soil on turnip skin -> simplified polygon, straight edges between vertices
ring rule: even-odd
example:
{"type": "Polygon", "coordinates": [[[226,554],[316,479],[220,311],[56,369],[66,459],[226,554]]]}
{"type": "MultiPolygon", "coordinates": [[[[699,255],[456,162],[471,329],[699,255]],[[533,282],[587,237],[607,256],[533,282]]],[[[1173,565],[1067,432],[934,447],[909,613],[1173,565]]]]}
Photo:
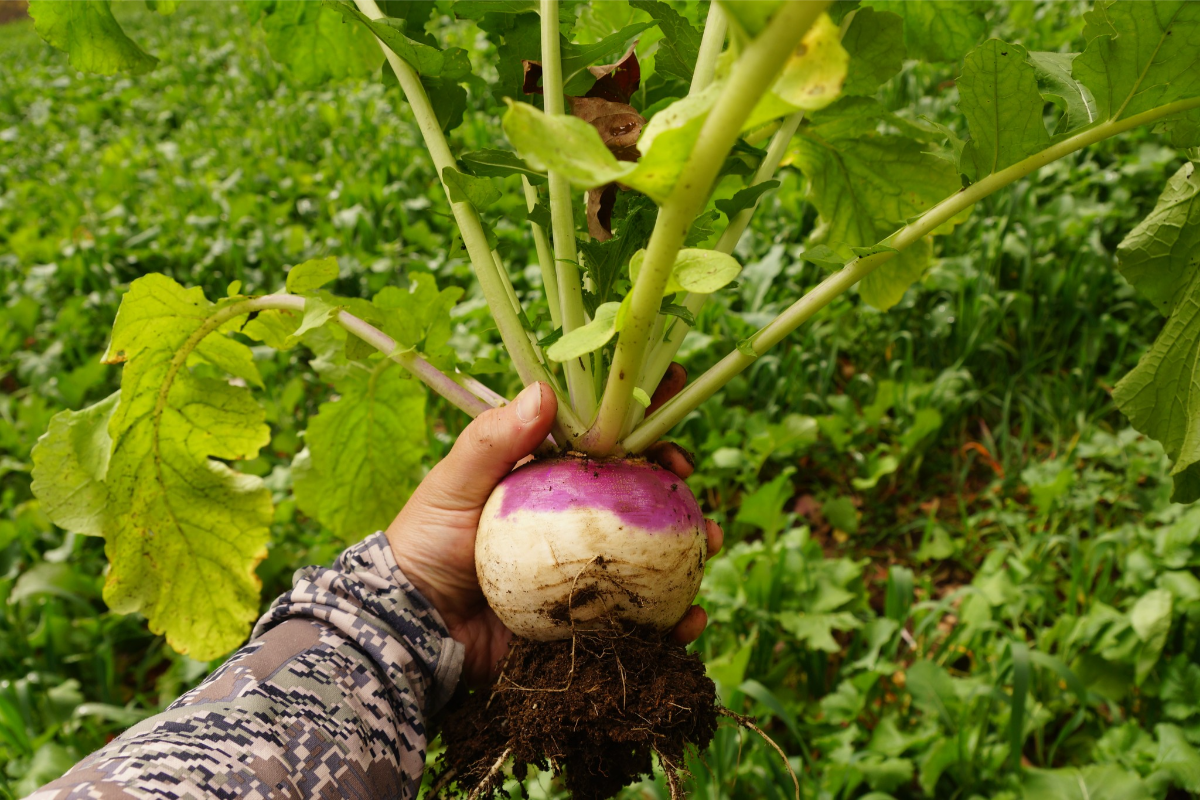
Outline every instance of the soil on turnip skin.
{"type": "Polygon", "coordinates": [[[573,640],[541,642],[515,638],[503,663],[501,675],[492,686],[461,699],[442,721],[442,738],[446,749],[439,762],[433,785],[452,784],[473,797],[490,798],[501,795],[506,770],[497,765],[512,765],[514,776],[525,777],[528,765],[555,772],[577,800],[598,800],[611,797],[623,787],[651,773],[656,753],[676,792],[687,749],[707,748],[716,727],[717,707],[715,688],[697,655],[649,630],[626,631],[579,631],[573,640]]]}

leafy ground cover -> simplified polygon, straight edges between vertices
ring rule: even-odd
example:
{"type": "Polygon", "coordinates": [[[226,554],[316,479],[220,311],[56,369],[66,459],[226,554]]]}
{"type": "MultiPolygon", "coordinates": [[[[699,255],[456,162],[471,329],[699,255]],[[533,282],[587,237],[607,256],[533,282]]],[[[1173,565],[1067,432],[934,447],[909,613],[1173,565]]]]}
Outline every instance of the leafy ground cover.
{"type": "MultiPolygon", "coordinates": [[[[698,645],[728,707],[755,716],[790,755],[808,797],[1162,797],[1200,790],[1199,516],[1172,503],[1162,450],[1125,427],[1108,394],[1159,332],[1162,317],[1114,269],[1114,250],[1185,160],[1152,132],[1139,131],[1061,161],[984,202],[938,246],[933,268],[889,313],[865,313],[858,297],[844,297],[693,414],[675,433],[699,456],[693,487],[730,533],[731,547],[711,565],[702,598],[715,623],[698,645]]],[[[164,64],[136,81],[80,76],[20,22],[0,28],[0,47],[21,69],[0,72],[0,335],[0,665],[0,791],[19,797],[201,678],[209,665],[180,656],[147,631],[143,619],[107,612],[99,595],[106,563],[100,541],[55,530],[30,493],[30,450],[54,413],[99,401],[116,387],[116,371],[98,364],[121,291],[137,276],[157,270],[219,298],[234,280],[257,292],[278,288],[289,265],[328,254],[339,257],[338,294],[363,297],[429,273],[443,286],[473,290],[466,258],[442,245],[452,237],[447,204],[396,91],[372,81],[301,92],[283,79],[239,4],[184,6],[166,25],[139,9],[121,8],[122,21],[164,64]],[[230,44],[227,31],[245,28],[254,47],[230,44]]],[[[799,258],[816,217],[799,171],[786,170],[738,253],[746,267],[739,286],[704,311],[681,359],[697,375],[825,273],[799,258]]],[[[307,419],[347,387],[304,352],[258,351],[273,447],[248,467],[267,478],[277,504],[270,556],[258,569],[268,601],[299,564],[330,561],[345,539],[295,505],[291,464],[307,419]]],[[[767,746],[729,728],[691,769],[696,797],[790,796],[790,781],[767,746]]],[[[1031,49],[1079,48],[1082,6],[1065,4],[997,6],[970,36],[1017,36],[1031,49]]],[[[888,108],[922,99],[926,115],[962,131],[952,62],[906,68],[879,93],[888,108]]],[[[451,342],[461,358],[484,365],[497,359],[497,338],[477,296],[466,295],[456,311],[451,342]]],[[[430,400],[426,432],[407,441],[408,485],[446,446],[458,412],[430,400]]],[[[501,246],[520,259],[523,207],[495,213],[501,246]]],[[[582,23],[598,36],[634,17],[617,3],[582,23]]],[[[470,121],[453,134],[469,147],[486,147],[496,133],[470,121]]],[[[496,61],[471,25],[456,33],[480,65],[496,61]]],[[[558,788],[533,778],[530,796],[555,796],[558,788]]],[[[537,286],[534,266],[514,279],[522,291],[537,286]]]]}

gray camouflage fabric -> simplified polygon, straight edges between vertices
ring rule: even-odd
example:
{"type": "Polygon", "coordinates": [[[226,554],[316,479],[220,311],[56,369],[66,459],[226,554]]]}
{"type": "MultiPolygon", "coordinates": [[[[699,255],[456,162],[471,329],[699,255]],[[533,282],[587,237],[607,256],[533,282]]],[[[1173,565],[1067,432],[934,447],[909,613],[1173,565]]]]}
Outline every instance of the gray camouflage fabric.
{"type": "Polygon", "coordinates": [[[160,714],[135,725],[105,747],[85,758],[65,775],[30,795],[31,800],[124,800],[128,798],[261,798],[414,799],[420,785],[427,741],[426,720],[447,702],[458,683],[463,657],[463,646],[451,639],[439,615],[400,572],[384,534],[377,533],[344,551],[332,569],[310,567],[296,571],[293,589],[278,599],[255,627],[251,641],[199,685],[160,714]]]}

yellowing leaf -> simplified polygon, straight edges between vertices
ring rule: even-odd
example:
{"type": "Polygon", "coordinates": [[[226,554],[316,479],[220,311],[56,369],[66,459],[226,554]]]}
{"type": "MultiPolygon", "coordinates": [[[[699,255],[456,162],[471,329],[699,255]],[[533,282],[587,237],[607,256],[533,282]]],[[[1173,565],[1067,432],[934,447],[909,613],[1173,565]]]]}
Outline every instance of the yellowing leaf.
{"type": "Polygon", "coordinates": [[[784,101],[799,110],[818,110],[827,106],[839,96],[847,72],[849,57],[841,43],[839,29],[826,14],[821,14],[804,37],[784,68],[772,91],[784,101]]]}
{"type": "Polygon", "coordinates": [[[66,530],[93,536],[104,536],[109,491],[103,482],[107,473],[112,441],[107,427],[120,397],[118,392],[94,405],[77,411],[64,411],[52,417],[47,431],[33,449],[32,490],[53,523],[66,530]]]}
{"type": "MultiPolygon", "coordinates": [[[[52,487],[46,496],[61,521],[103,535],[111,567],[104,586],[104,599],[115,612],[145,614],[153,631],[165,634],[172,647],[202,660],[218,656],[241,644],[257,614],[260,585],[254,569],[264,556],[273,511],[270,495],[259,478],[234,471],[223,462],[253,458],[270,438],[263,410],[247,390],[222,379],[193,375],[186,362],[206,336],[223,336],[217,315],[234,300],[213,305],[197,289],[185,289],[163,275],[150,275],[134,281],[121,303],[105,361],[124,362],[120,395],[106,427],[112,446],[106,470],[100,470],[102,436],[86,416],[60,418],[60,424],[84,427],[50,436],[40,459],[43,468],[52,468],[54,457],[73,473],[73,482],[92,498],[82,507],[61,500],[62,487],[52,487]],[[68,454],[61,451],[64,435],[72,443],[68,454]]],[[[208,349],[210,363],[246,364],[245,346],[231,340],[229,346],[208,349]]],[[[102,405],[93,408],[95,416],[108,412],[102,405]]]]}

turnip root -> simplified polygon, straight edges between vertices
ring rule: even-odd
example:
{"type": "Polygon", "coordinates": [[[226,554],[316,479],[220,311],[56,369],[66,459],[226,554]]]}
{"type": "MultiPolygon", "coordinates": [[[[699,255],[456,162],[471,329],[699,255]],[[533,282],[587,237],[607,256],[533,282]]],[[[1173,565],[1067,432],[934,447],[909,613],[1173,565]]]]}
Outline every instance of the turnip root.
{"type": "Polygon", "coordinates": [[[493,492],[482,512],[476,543],[476,563],[480,584],[490,605],[507,627],[524,638],[545,641],[568,638],[577,630],[602,628],[625,622],[665,631],[674,626],[688,609],[701,584],[707,547],[703,517],[693,494],[681,478],[642,459],[593,459],[569,456],[530,462],[511,473],[493,492]]]}

